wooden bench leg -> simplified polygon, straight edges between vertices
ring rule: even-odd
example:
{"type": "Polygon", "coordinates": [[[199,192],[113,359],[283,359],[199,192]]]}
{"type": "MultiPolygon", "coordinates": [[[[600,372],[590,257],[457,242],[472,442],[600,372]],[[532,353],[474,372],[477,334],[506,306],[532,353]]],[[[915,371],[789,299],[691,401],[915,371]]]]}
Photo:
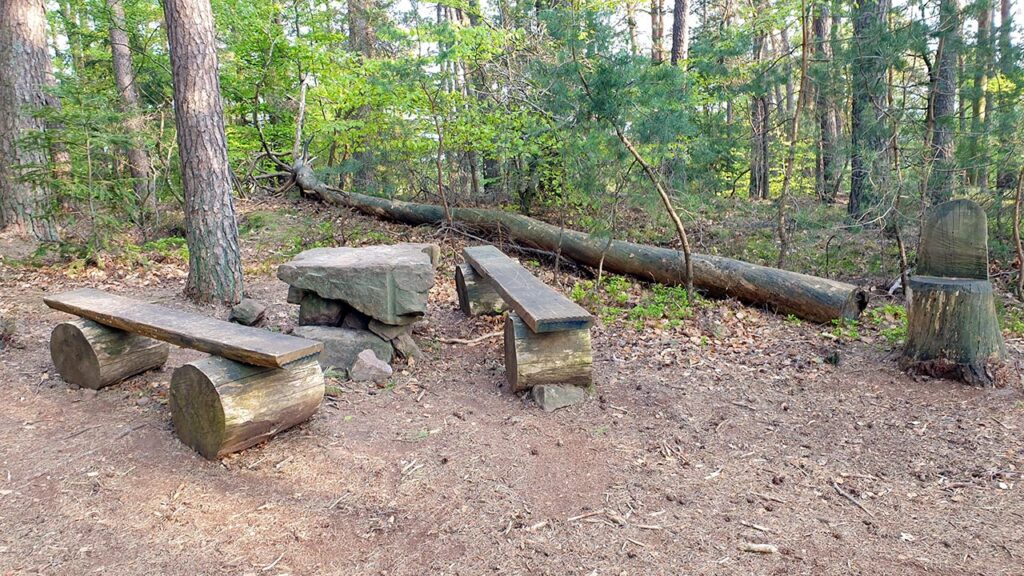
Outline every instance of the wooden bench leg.
{"type": "Polygon", "coordinates": [[[472,316],[500,314],[507,309],[506,303],[494,289],[489,282],[477,274],[469,264],[461,264],[456,267],[455,275],[456,287],[460,308],[465,315],[472,316]]]}
{"type": "Polygon", "coordinates": [[[506,318],[504,340],[506,377],[514,392],[518,392],[537,385],[550,384],[561,384],[588,386],[592,383],[592,360],[591,337],[589,328],[536,334],[513,312],[506,318]]]}
{"type": "Polygon", "coordinates": [[[153,339],[133,334],[84,319],[78,319],[58,324],[52,332],[50,342],[51,357],[60,375],[65,381],[85,388],[98,389],[115,384],[133,375],[162,366],[168,358],[169,345],[153,339]]]}
{"type": "Polygon", "coordinates": [[[324,379],[316,355],[297,361],[283,368],[267,368],[244,364],[216,356],[186,364],[175,370],[171,382],[169,405],[175,430],[181,441],[210,460],[250,447],[308,419],[319,407],[325,392],[324,379]]]}

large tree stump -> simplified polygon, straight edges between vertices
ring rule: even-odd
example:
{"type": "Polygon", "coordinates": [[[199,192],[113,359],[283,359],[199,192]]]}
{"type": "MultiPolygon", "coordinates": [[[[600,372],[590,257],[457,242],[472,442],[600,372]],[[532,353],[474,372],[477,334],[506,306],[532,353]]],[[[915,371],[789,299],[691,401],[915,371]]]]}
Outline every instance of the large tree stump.
{"type": "Polygon", "coordinates": [[[458,298],[461,311],[468,316],[490,315],[499,314],[508,309],[506,303],[489,282],[483,278],[468,264],[461,264],[456,267],[455,274],[455,279],[458,298]]]}
{"type": "Polygon", "coordinates": [[[515,313],[510,313],[506,319],[504,337],[505,364],[506,378],[514,392],[525,390],[537,385],[550,384],[561,384],[588,386],[592,383],[592,360],[591,337],[589,328],[535,334],[515,313]]]}
{"type": "Polygon", "coordinates": [[[909,279],[908,333],[901,364],[905,369],[938,377],[954,378],[972,384],[990,384],[1000,367],[994,365],[1006,360],[1006,351],[996,315],[992,286],[988,278],[987,221],[982,208],[970,200],[955,200],[938,205],[931,210],[923,226],[918,262],[918,274],[909,279]]]}
{"type": "Polygon", "coordinates": [[[209,459],[215,459],[252,446],[270,438],[276,434],[308,419],[319,407],[325,391],[323,374],[315,356],[300,360],[281,368],[267,368],[244,364],[220,357],[211,357],[187,364],[175,370],[171,382],[169,405],[175,429],[181,441],[209,459]]]}
{"type": "Polygon", "coordinates": [[[76,319],[58,324],[52,332],[50,342],[51,357],[60,375],[65,381],[85,388],[98,389],[115,384],[131,376],[162,366],[168,358],[169,347],[167,343],[108,327],[87,319],[76,319]]]}
{"type": "Polygon", "coordinates": [[[908,326],[907,341],[902,360],[905,367],[936,377],[954,378],[972,384],[986,385],[992,383],[993,376],[988,367],[990,362],[1005,360],[1006,351],[997,320],[991,283],[986,280],[921,276],[912,276],[909,281],[913,296],[908,314],[908,326]]]}

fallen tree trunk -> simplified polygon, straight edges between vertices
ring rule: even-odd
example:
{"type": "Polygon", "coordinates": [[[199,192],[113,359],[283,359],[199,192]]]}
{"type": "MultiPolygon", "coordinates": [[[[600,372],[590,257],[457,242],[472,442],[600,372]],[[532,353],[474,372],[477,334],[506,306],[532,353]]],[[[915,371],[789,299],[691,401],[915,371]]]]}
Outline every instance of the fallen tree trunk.
{"type": "MultiPolygon", "coordinates": [[[[809,321],[823,323],[842,318],[856,319],[867,305],[868,294],[857,286],[794,272],[757,265],[723,257],[693,254],[693,283],[696,288],[711,297],[731,297],[752,305],[764,306],[780,314],[790,314],[809,321]]],[[[670,285],[684,285],[686,277],[683,254],[675,250],[596,237],[582,232],[557,227],[526,216],[490,209],[451,207],[452,220],[482,231],[505,234],[522,244],[558,253],[565,257],[593,267],[603,265],[604,270],[670,285]]],[[[325,201],[346,206],[374,216],[415,225],[445,223],[445,214],[442,206],[391,200],[354,193],[345,193],[324,185],[302,173],[298,179],[301,187],[319,194],[325,201]]]]}

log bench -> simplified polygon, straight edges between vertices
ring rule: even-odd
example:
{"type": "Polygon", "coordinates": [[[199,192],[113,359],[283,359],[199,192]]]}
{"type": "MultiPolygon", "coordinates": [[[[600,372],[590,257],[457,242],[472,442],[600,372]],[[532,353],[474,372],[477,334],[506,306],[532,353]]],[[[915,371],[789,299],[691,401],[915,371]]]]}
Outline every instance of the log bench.
{"type": "Polygon", "coordinates": [[[538,279],[523,267],[493,246],[466,247],[463,252],[466,263],[456,268],[456,285],[461,308],[468,315],[497,313],[510,308],[505,324],[504,345],[506,377],[513,391],[517,392],[540,385],[555,384],[589,386],[592,381],[592,357],[590,329],[593,318],[587,311],[538,279]]]}
{"type": "Polygon", "coordinates": [[[210,357],[180,366],[173,372],[168,401],[175,429],[181,441],[211,460],[254,445],[309,418],[318,408],[325,392],[323,375],[316,359],[323,347],[321,343],[139,301],[93,289],[82,289],[43,298],[47,306],[80,317],[60,324],[53,330],[50,341],[51,357],[63,380],[92,390],[112,385],[129,377],[162,366],[168,358],[168,343],[209,353],[210,357]]]}

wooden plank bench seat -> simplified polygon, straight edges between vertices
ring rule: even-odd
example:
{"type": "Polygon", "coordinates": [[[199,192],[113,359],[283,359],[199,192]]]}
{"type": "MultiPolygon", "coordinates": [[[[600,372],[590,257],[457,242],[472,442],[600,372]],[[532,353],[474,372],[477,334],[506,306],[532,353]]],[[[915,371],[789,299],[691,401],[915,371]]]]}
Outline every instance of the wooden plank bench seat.
{"type": "Polygon", "coordinates": [[[465,247],[463,254],[467,264],[459,266],[456,271],[456,282],[461,308],[469,315],[501,312],[507,308],[512,310],[506,318],[504,340],[506,377],[514,392],[545,384],[567,384],[588,387],[592,381],[592,358],[590,328],[594,319],[587,311],[535,277],[526,269],[493,246],[465,247]]]}
{"type": "Polygon", "coordinates": [[[178,438],[208,458],[216,458],[254,445],[309,418],[321,404],[325,389],[323,376],[317,360],[323,343],[236,324],[198,314],[172,309],[93,289],[82,289],[43,298],[48,307],[81,317],[58,325],[51,335],[50,347],[53,361],[64,381],[84,387],[97,389],[117,383],[133,375],[162,366],[168,358],[169,343],[209,353],[210,357],[178,367],[172,376],[168,402],[178,438]]]}

